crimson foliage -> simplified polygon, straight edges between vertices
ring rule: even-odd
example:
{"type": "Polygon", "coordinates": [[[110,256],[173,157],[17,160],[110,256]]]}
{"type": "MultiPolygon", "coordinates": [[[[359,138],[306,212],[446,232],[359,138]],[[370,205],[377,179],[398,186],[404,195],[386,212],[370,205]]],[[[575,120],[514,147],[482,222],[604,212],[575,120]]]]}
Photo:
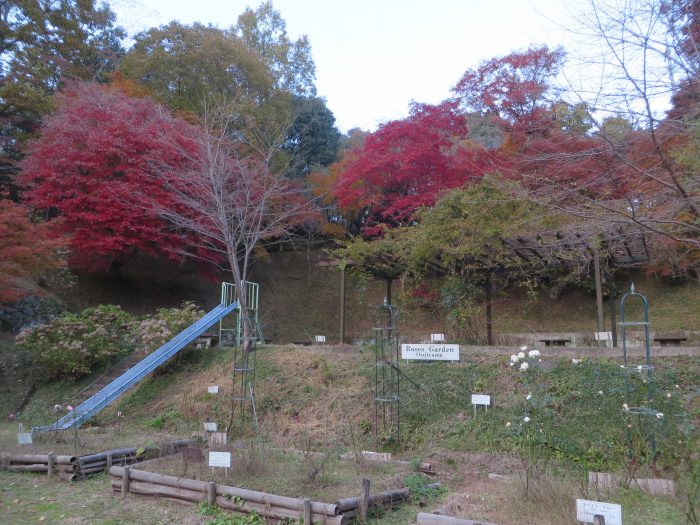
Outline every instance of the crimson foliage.
{"type": "Polygon", "coordinates": [[[34,224],[30,221],[26,210],[23,206],[16,204],[9,200],[0,199],[0,303],[14,301],[22,297],[31,287],[31,279],[42,276],[48,272],[59,270],[66,264],[60,253],[65,246],[65,240],[53,234],[49,225],[43,224],[34,224]]]}
{"type": "Polygon", "coordinates": [[[62,217],[61,228],[71,235],[72,263],[90,270],[102,270],[122,264],[138,250],[153,254],[157,252],[173,254],[186,243],[186,236],[180,232],[169,230],[166,223],[148,210],[150,199],[157,201],[161,206],[168,206],[173,200],[159,177],[152,175],[182,166],[197,150],[193,127],[173,117],[164,109],[148,98],[131,98],[117,90],[91,83],[73,83],[57,97],[57,111],[44,124],[41,137],[30,146],[27,158],[22,164],[21,183],[26,187],[25,200],[32,208],[45,211],[48,218],[62,217]]]}
{"type": "Polygon", "coordinates": [[[481,176],[487,157],[480,152],[471,150],[460,143],[460,138],[466,134],[467,126],[465,117],[451,101],[438,105],[414,105],[408,118],[387,123],[367,138],[364,144],[351,151],[334,189],[334,193],[342,209],[361,209],[364,216],[364,235],[375,236],[381,233],[383,226],[396,226],[411,223],[416,208],[433,204],[441,191],[461,186],[472,178],[481,176]]]}

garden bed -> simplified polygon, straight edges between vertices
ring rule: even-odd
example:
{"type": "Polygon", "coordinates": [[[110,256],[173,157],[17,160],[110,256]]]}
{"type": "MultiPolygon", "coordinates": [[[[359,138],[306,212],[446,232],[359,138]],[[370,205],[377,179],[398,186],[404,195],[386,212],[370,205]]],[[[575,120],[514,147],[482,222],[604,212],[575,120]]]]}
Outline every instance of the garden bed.
{"type": "Polygon", "coordinates": [[[412,465],[401,462],[381,462],[362,459],[360,454],[355,457],[343,457],[337,452],[318,453],[267,449],[261,450],[248,444],[234,444],[218,448],[231,453],[231,469],[208,467],[206,450],[201,464],[185,462],[182,453],[152,460],[138,468],[152,472],[202,481],[212,481],[257,491],[268,492],[295,498],[310,498],[321,501],[334,501],[360,494],[363,479],[369,479],[372,492],[383,492],[404,487],[406,478],[418,474],[412,465]]]}

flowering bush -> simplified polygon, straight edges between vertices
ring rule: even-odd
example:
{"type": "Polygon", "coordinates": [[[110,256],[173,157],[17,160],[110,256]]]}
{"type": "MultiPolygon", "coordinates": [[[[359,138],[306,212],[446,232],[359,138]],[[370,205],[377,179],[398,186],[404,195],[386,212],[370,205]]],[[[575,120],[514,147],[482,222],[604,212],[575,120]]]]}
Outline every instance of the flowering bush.
{"type": "Polygon", "coordinates": [[[527,371],[530,366],[530,362],[541,361],[540,356],[541,354],[539,350],[534,349],[528,351],[528,346],[522,346],[519,352],[510,356],[510,366],[512,367],[519,363],[519,371],[527,371]],[[527,350],[527,354],[525,353],[527,350]]]}
{"type": "Polygon", "coordinates": [[[193,302],[184,302],[180,308],[169,308],[159,309],[156,314],[147,317],[139,323],[136,329],[136,335],[141,345],[148,350],[153,350],[161,346],[183,330],[195,322],[204,315],[204,311],[200,310],[193,302]]]}
{"type": "Polygon", "coordinates": [[[121,356],[128,354],[134,347],[132,332],[133,318],[117,306],[100,306],[87,309],[79,314],[64,314],[43,325],[22,331],[15,339],[19,348],[29,352],[40,377],[48,381],[62,379],[74,380],[88,374],[94,369],[104,366],[121,356]]]}
{"type": "Polygon", "coordinates": [[[179,308],[159,309],[156,314],[139,321],[116,306],[105,305],[88,309],[78,314],[65,314],[44,325],[22,331],[16,338],[17,347],[29,353],[39,377],[47,381],[65,379],[73,381],[109,364],[115,360],[128,354],[138,347],[151,351],[159,347],[200,318],[205,313],[188,301],[179,308]]]}

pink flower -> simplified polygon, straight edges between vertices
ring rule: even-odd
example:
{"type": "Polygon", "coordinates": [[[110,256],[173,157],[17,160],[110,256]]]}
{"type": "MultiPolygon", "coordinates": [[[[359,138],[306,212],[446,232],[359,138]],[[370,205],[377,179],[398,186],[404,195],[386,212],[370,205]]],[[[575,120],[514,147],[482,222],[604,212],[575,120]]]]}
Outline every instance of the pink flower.
{"type": "Polygon", "coordinates": [[[67,411],[70,412],[74,410],[74,409],[71,405],[67,405],[66,408],[67,411]]]}

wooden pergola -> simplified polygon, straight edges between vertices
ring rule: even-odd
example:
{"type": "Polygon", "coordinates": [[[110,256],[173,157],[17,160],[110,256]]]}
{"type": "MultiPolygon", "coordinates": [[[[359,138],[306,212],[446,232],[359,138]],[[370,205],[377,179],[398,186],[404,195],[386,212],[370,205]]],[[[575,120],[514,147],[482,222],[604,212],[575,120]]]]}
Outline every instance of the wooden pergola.
{"type": "MultiPolygon", "coordinates": [[[[498,238],[492,245],[484,244],[481,254],[456,259],[437,257],[426,264],[427,273],[438,276],[456,272],[468,279],[470,275],[481,274],[485,282],[484,289],[486,298],[487,340],[489,345],[493,344],[491,296],[492,292],[491,277],[518,273],[535,273],[552,270],[588,275],[592,272],[595,279],[598,332],[604,332],[602,281],[603,267],[611,280],[613,268],[637,268],[649,262],[649,250],[647,236],[644,232],[626,230],[621,227],[614,231],[608,232],[603,236],[598,234],[585,235],[579,232],[569,233],[560,231],[542,232],[529,236],[520,236],[508,239],[498,238]]],[[[386,300],[390,303],[392,282],[406,272],[406,267],[399,257],[393,254],[377,254],[362,262],[362,267],[376,278],[387,282],[386,300]]],[[[355,263],[349,260],[342,261],[321,259],[316,266],[337,266],[341,271],[340,294],[340,343],[345,341],[345,269],[355,263]]],[[[610,294],[611,331],[616,345],[616,328],[614,294],[610,294]]]]}

